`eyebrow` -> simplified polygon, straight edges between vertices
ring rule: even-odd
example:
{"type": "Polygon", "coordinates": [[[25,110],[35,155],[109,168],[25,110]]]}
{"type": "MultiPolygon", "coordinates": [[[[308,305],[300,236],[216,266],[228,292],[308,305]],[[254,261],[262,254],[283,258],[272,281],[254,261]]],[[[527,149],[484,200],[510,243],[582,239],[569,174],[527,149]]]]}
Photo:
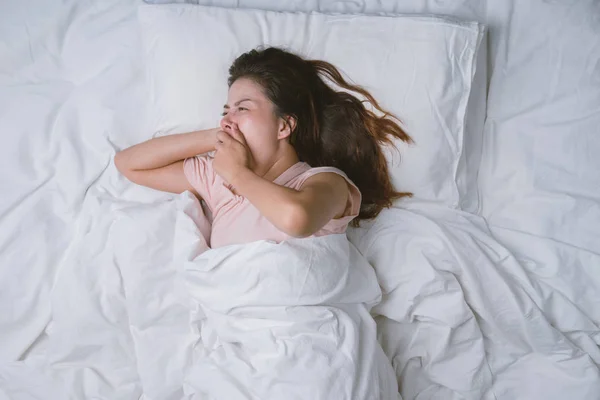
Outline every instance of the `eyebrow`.
{"type": "MultiPolygon", "coordinates": [[[[235,103],[234,102],[234,106],[238,106],[241,103],[245,101],[255,101],[249,98],[245,98],[240,100],[235,103]]],[[[230,107],[229,105],[225,104],[223,107],[227,109],[231,108],[230,107]]]]}

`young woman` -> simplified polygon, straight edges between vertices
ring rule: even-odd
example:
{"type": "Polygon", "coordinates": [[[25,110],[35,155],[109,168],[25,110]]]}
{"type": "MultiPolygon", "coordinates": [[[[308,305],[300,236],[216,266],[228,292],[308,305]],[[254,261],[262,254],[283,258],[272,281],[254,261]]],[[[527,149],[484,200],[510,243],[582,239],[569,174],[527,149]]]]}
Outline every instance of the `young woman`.
{"type": "Polygon", "coordinates": [[[385,207],[389,207],[393,200],[410,194],[396,192],[391,183],[386,161],[380,147],[384,143],[392,144],[393,137],[408,142],[410,138],[395,121],[395,117],[381,109],[375,99],[364,89],[347,83],[333,64],[318,60],[307,60],[277,47],[248,51],[236,59],[229,70],[229,93],[219,128],[155,138],[119,152],[115,158],[116,167],[132,182],[159,190],[177,193],[189,190],[205,202],[212,214],[211,248],[266,239],[279,242],[292,237],[318,236],[344,232],[351,221],[355,226],[360,220],[373,218],[385,207]],[[326,84],[325,78],[341,88],[362,95],[381,115],[375,114],[353,95],[345,91],[336,91],[326,84]]]}

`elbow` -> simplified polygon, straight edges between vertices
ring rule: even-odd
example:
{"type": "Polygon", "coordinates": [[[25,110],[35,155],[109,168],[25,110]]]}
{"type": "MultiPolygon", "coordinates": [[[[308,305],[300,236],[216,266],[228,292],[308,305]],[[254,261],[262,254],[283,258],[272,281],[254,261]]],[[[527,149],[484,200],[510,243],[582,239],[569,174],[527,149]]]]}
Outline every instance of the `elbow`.
{"type": "Polygon", "coordinates": [[[123,151],[120,151],[115,155],[113,160],[116,168],[119,172],[124,177],[131,182],[137,183],[135,177],[134,170],[129,167],[124,156],[123,151]]]}
{"type": "Polygon", "coordinates": [[[129,175],[128,173],[130,169],[127,165],[124,155],[123,151],[118,151],[114,157],[113,161],[116,168],[120,173],[127,177],[129,175]]]}
{"type": "Polygon", "coordinates": [[[120,151],[116,153],[113,160],[114,164],[118,171],[122,173],[124,169],[122,152],[120,151]]]}
{"type": "Polygon", "coordinates": [[[315,233],[312,225],[309,213],[307,209],[297,204],[293,204],[287,210],[282,222],[282,230],[289,235],[296,238],[302,238],[310,236],[315,233]]]}

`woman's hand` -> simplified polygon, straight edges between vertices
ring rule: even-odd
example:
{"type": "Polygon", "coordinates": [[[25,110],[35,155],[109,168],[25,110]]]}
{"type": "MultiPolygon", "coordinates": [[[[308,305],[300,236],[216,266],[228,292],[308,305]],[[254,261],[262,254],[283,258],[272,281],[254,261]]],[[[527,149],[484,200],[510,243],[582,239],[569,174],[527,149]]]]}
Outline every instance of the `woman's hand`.
{"type": "Polygon", "coordinates": [[[213,167],[218,175],[232,186],[236,178],[241,173],[252,168],[253,164],[252,156],[243,135],[234,124],[230,132],[220,130],[216,135],[217,143],[213,163],[213,167]]]}

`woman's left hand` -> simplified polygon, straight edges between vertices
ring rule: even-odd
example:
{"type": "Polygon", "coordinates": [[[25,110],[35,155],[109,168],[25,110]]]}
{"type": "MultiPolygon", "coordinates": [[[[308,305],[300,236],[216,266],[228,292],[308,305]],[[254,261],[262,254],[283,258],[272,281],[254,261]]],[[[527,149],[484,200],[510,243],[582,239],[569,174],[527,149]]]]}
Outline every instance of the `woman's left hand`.
{"type": "Polygon", "coordinates": [[[230,133],[222,130],[217,133],[217,138],[216,149],[213,162],[213,167],[218,175],[223,179],[230,184],[234,183],[236,177],[245,170],[251,169],[253,163],[252,156],[243,135],[236,126],[233,126],[230,133]]]}

